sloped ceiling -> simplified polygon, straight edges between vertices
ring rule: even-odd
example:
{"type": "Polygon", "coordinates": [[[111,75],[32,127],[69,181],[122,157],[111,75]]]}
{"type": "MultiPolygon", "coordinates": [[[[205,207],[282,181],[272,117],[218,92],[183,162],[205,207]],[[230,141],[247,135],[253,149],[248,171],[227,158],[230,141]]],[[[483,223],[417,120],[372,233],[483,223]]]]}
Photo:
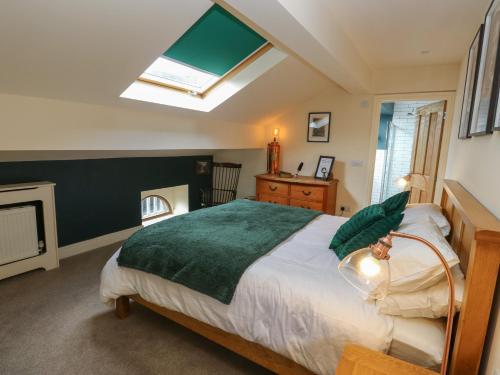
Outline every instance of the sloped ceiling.
{"type": "Polygon", "coordinates": [[[208,114],[119,98],[120,94],[164,51],[188,29],[213,3],[208,0],[91,0],[79,1],[57,0],[17,0],[0,2],[0,93],[5,93],[52,98],[96,104],[131,107],[180,115],[246,123],[255,123],[262,119],[277,115],[296,104],[304,101],[331,84],[331,73],[344,74],[340,68],[328,63],[328,59],[336,60],[327,52],[331,50],[346,55],[341,47],[350,40],[362,58],[353,60],[365,61],[370,68],[458,63],[472,38],[490,0],[426,0],[409,2],[394,0],[365,1],[361,0],[318,0],[303,2],[292,0],[269,0],[265,2],[254,2],[243,0],[215,0],[219,3],[237,6],[236,13],[270,37],[287,52],[295,52],[283,41],[297,39],[296,52],[208,114]],[[272,3],[285,14],[290,14],[289,23],[283,24],[261,12],[272,3]],[[314,46],[328,45],[330,49],[322,54],[311,53],[311,43],[299,43],[307,33],[307,42],[316,35],[314,46]],[[343,40],[332,39],[332,29],[324,26],[333,23],[343,30],[343,40]],[[319,12],[331,22],[314,22],[319,12]],[[304,18],[293,22],[299,15],[304,18]],[[429,54],[420,54],[427,49],[429,54]]]}
{"type": "Polygon", "coordinates": [[[106,105],[117,105],[189,116],[207,116],[211,118],[245,123],[258,121],[261,117],[280,112],[284,108],[306,99],[329,83],[327,79],[292,57],[288,58],[207,115],[187,110],[120,99],[119,95],[164,51],[176,40],[213,4],[207,0],[92,0],[78,1],[56,0],[18,0],[0,3],[0,48],[2,55],[0,62],[0,92],[21,95],[44,97],[106,105]]]}

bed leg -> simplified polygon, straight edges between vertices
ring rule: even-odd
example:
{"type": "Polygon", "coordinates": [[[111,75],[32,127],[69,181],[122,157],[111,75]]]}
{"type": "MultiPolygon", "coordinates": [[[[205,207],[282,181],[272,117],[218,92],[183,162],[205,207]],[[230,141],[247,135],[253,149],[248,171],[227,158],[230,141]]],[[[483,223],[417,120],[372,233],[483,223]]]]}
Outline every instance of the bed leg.
{"type": "Polygon", "coordinates": [[[115,312],[116,316],[120,319],[124,319],[128,316],[129,312],[129,298],[126,296],[122,296],[115,300],[115,312]]]}

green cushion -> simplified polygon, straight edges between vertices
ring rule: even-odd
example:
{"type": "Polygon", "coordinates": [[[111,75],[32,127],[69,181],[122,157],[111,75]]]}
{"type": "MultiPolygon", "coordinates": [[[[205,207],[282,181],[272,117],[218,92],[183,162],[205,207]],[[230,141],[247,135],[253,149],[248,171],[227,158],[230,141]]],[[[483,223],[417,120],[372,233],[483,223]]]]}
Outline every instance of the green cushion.
{"type": "Polygon", "coordinates": [[[405,208],[408,202],[410,195],[410,191],[404,191],[404,192],[394,195],[384,201],[381,205],[384,210],[386,215],[392,215],[397,213],[401,213],[405,208]]]}
{"type": "Polygon", "coordinates": [[[404,215],[401,213],[397,213],[392,215],[384,217],[375,222],[340,246],[334,249],[335,252],[340,260],[349,254],[354,251],[368,246],[377,242],[379,238],[386,236],[391,230],[396,230],[401,222],[404,215]]]}
{"type": "Polygon", "coordinates": [[[385,216],[385,212],[382,206],[378,204],[374,204],[364,208],[355,214],[345,223],[338,229],[330,244],[330,249],[334,249],[340,246],[366,228],[378,220],[379,220],[385,216]]]}

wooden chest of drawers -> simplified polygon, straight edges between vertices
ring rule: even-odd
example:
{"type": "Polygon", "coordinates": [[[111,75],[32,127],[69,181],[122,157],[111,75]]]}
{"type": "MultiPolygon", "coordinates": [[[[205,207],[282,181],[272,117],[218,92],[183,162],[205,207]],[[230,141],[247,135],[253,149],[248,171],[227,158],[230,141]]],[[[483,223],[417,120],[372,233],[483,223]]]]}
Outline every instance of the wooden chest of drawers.
{"type": "Polygon", "coordinates": [[[287,205],[322,211],[329,214],[335,215],[337,188],[338,180],[334,179],[329,181],[324,181],[310,177],[300,176],[296,178],[283,178],[273,175],[263,174],[256,176],[256,196],[258,201],[287,205]]]}

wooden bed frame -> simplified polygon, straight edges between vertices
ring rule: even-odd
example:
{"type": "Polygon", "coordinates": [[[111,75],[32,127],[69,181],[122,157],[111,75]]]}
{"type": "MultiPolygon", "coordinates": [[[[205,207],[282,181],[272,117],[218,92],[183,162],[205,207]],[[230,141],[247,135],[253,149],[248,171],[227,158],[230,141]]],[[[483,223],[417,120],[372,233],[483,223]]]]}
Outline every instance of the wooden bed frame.
{"type": "MultiPolygon", "coordinates": [[[[500,259],[500,222],[456,181],[446,180],[444,183],[441,206],[452,227],[449,241],[459,256],[461,268],[466,276],[466,280],[463,303],[455,324],[456,329],[449,369],[448,373],[452,375],[472,375],[478,373],[499,269],[500,259]]],[[[116,316],[122,320],[128,316],[130,299],[158,313],[248,359],[278,374],[295,375],[313,374],[309,370],[287,358],[264,347],[180,313],[159,306],[144,300],[138,295],[120,297],[116,301],[116,316]]]]}

